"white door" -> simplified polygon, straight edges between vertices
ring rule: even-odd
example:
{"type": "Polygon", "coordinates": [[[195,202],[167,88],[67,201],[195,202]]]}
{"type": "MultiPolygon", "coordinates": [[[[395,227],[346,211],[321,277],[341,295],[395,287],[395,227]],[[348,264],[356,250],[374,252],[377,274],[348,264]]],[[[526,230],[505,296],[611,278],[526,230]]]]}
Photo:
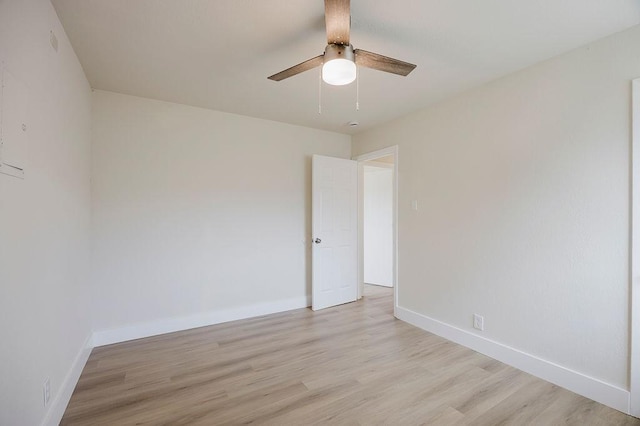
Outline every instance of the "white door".
{"type": "Polygon", "coordinates": [[[357,296],[357,161],[314,155],[312,162],[312,309],[316,310],[354,301],[357,296]]]}

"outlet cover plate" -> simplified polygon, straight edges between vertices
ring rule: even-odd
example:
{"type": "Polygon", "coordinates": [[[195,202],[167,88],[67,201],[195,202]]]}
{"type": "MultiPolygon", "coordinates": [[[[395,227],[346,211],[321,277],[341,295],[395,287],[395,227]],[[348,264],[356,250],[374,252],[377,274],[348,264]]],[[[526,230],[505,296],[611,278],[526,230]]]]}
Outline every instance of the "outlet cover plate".
{"type": "Polygon", "coordinates": [[[44,406],[47,407],[50,401],[50,380],[51,379],[47,378],[44,383],[43,386],[43,398],[44,406]]]}
{"type": "Polygon", "coordinates": [[[477,315],[479,314],[474,314],[473,317],[473,326],[474,328],[479,330],[482,331],[484,330],[484,320],[483,316],[477,315]]]}

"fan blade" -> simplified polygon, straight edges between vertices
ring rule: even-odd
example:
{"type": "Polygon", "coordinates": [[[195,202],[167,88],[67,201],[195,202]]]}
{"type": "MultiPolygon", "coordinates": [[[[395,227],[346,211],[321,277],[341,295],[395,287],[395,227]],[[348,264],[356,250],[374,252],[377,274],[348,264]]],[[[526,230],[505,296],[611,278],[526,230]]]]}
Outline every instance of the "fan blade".
{"type": "Polygon", "coordinates": [[[355,63],[357,65],[399,75],[406,76],[416,67],[416,65],[405,62],[378,54],[359,49],[355,49],[355,63]]]}
{"type": "Polygon", "coordinates": [[[350,0],[325,0],[325,20],[328,45],[329,44],[350,45],[350,25],[351,21],[350,12],[350,0]]]}
{"type": "Polygon", "coordinates": [[[268,77],[268,79],[276,81],[280,81],[298,74],[311,69],[319,66],[323,64],[323,59],[324,55],[320,55],[291,67],[287,69],[268,77]]]}

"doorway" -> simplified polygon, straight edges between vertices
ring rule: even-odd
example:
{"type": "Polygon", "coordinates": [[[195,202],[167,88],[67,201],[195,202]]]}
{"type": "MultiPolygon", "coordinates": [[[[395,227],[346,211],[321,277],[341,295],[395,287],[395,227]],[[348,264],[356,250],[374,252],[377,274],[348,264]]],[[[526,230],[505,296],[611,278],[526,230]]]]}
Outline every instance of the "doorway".
{"type": "Polygon", "coordinates": [[[396,311],[398,293],[397,270],[397,181],[398,147],[394,146],[354,157],[358,164],[358,299],[365,295],[365,284],[368,292],[389,291],[392,287],[394,316],[396,311]]]}
{"type": "Polygon", "coordinates": [[[363,190],[364,194],[363,207],[363,246],[364,266],[363,277],[365,285],[374,285],[386,287],[393,287],[393,259],[392,252],[393,238],[392,234],[393,216],[392,208],[393,200],[393,174],[394,160],[393,156],[387,156],[379,159],[363,162],[363,190]]]}

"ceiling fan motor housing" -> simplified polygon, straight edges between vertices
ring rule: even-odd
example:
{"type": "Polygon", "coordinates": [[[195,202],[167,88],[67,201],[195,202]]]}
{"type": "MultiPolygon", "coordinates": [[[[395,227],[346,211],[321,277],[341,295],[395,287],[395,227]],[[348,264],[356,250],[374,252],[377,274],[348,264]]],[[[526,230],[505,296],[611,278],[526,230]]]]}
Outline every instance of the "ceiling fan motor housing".
{"type": "Polygon", "coordinates": [[[328,44],[325,49],[324,58],[324,63],[334,59],[345,59],[350,61],[355,62],[355,57],[354,50],[352,45],[328,44]]]}

